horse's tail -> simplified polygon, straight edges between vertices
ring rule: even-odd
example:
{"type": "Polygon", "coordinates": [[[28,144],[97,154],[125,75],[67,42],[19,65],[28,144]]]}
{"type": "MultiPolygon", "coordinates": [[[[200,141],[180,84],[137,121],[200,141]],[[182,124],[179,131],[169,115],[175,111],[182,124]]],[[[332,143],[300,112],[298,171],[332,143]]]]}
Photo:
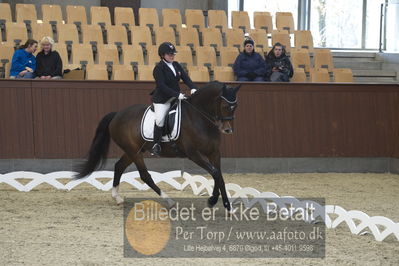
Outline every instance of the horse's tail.
{"type": "Polygon", "coordinates": [[[76,167],[77,173],[74,178],[80,179],[87,176],[104,165],[106,161],[109,148],[110,140],[110,136],[108,127],[110,123],[115,116],[117,112],[111,112],[104,116],[100,122],[96,130],[95,136],[92,142],[86,161],[76,167]]]}

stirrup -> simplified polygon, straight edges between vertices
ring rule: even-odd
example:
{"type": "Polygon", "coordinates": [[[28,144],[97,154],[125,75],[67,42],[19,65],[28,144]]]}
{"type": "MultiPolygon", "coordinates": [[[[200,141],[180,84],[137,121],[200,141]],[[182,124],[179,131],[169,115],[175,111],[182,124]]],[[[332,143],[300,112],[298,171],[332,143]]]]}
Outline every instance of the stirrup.
{"type": "Polygon", "coordinates": [[[154,156],[154,155],[156,156],[160,156],[161,151],[161,147],[159,143],[155,143],[152,148],[150,154],[154,156]]]}

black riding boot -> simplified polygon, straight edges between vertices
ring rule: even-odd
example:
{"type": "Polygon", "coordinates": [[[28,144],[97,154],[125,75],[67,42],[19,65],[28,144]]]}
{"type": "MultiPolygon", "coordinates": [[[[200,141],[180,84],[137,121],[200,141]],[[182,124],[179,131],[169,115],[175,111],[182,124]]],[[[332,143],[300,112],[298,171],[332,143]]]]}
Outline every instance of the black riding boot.
{"type": "Polygon", "coordinates": [[[151,150],[151,155],[160,156],[161,150],[161,144],[160,146],[163,131],[163,127],[158,127],[155,123],[154,125],[154,144],[151,150]]]}

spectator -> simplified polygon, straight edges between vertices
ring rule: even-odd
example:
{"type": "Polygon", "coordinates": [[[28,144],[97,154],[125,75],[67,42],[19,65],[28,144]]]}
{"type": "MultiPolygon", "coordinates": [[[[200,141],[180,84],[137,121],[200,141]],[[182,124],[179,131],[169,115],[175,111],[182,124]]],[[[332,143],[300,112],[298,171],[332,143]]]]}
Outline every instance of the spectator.
{"type": "Polygon", "coordinates": [[[10,78],[14,78],[19,79],[23,78],[26,79],[31,79],[35,77],[36,61],[34,54],[37,50],[38,42],[32,39],[28,39],[24,45],[13,54],[10,72],[10,78]]]}
{"type": "Polygon", "coordinates": [[[40,41],[41,51],[37,54],[36,61],[36,69],[35,73],[37,78],[44,79],[62,79],[62,68],[63,64],[60,56],[58,52],[51,50],[54,44],[54,40],[50,37],[45,37],[40,41]]]}
{"type": "Polygon", "coordinates": [[[244,48],[243,52],[238,55],[233,66],[234,72],[237,77],[237,81],[264,81],[265,71],[265,62],[261,55],[254,51],[254,41],[251,39],[246,39],[244,42],[244,48]]]}
{"type": "Polygon", "coordinates": [[[291,63],[289,59],[286,55],[285,47],[280,43],[277,42],[272,49],[268,54],[266,60],[266,64],[268,67],[266,71],[266,80],[269,80],[273,82],[288,82],[293,75],[293,68],[291,63]]]}

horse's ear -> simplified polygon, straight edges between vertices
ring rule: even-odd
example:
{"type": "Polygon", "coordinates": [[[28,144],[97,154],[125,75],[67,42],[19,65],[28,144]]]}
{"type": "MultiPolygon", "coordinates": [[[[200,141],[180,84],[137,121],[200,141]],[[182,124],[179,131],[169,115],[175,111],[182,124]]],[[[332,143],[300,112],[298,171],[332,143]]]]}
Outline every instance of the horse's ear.
{"type": "Polygon", "coordinates": [[[233,88],[233,89],[235,93],[238,92],[239,88],[240,90],[241,84],[239,84],[239,85],[233,88]]]}

